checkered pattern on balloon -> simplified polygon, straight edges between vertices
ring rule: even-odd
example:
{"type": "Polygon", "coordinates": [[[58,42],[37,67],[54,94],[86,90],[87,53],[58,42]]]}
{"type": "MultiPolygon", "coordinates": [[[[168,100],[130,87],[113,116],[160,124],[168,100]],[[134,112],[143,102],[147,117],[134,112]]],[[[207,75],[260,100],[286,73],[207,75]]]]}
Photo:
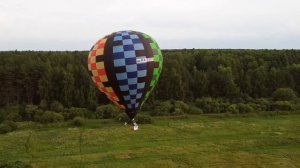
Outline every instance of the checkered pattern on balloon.
{"type": "Polygon", "coordinates": [[[157,82],[162,69],[163,57],[160,49],[154,39],[144,33],[133,31],[119,31],[106,36],[95,43],[91,49],[88,56],[88,69],[93,81],[98,89],[106,95],[109,100],[110,100],[118,107],[125,110],[128,116],[132,119],[147,99],[157,82]]]}

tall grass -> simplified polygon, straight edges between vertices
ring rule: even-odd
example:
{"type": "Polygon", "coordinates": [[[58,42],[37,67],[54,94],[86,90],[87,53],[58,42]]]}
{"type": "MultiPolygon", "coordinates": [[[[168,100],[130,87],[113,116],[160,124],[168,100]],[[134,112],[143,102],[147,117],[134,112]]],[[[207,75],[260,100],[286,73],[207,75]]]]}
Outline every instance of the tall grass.
{"type": "Polygon", "coordinates": [[[299,133],[300,123],[300,119],[299,115],[294,115],[276,115],[271,117],[259,116],[252,116],[218,117],[193,115],[189,115],[188,118],[176,118],[170,119],[166,117],[154,117],[155,122],[152,124],[140,125],[140,129],[134,132],[129,126],[126,126],[111,119],[99,120],[87,120],[83,127],[66,126],[66,124],[61,124],[49,126],[45,128],[34,128],[30,130],[25,129],[2,135],[0,135],[0,158],[9,162],[22,161],[30,163],[34,167],[110,167],[114,168],[121,167],[143,167],[147,168],[182,167],[299,167],[300,159],[300,137],[299,133]]]}

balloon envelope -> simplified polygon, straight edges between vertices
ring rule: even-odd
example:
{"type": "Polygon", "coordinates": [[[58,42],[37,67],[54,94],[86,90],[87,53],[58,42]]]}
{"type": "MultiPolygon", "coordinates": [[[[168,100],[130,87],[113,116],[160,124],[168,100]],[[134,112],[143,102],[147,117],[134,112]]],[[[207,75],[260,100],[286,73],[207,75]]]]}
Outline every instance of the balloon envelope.
{"type": "Polygon", "coordinates": [[[106,95],[108,99],[112,101],[115,105],[121,109],[124,109],[131,120],[149,96],[150,93],[156,84],[162,69],[163,57],[158,45],[153,38],[143,33],[134,31],[119,31],[106,36],[96,42],[91,49],[88,56],[88,69],[92,79],[98,89],[106,95]]]}

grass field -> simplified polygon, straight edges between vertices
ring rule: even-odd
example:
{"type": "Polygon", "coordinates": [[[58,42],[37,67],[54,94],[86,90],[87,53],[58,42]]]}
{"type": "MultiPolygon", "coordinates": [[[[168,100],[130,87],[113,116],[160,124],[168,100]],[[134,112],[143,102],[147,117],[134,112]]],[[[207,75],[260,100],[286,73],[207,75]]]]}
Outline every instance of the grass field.
{"type": "Polygon", "coordinates": [[[289,168],[300,167],[300,115],[280,115],[282,116],[265,117],[261,116],[251,117],[223,117],[201,116],[190,116],[186,119],[154,118],[154,124],[144,125],[140,125],[140,130],[135,132],[131,130],[129,126],[125,126],[112,120],[87,120],[84,128],[69,127],[67,123],[45,126],[38,128],[32,123],[23,123],[23,129],[0,136],[0,160],[13,161],[23,161],[29,163],[34,167],[108,167],[112,168],[121,167],[143,167],[148,168],[171,167],[250,167],[285,167],[289,168]],[[34,129],[28,129],[34,127],[34,129]]]}

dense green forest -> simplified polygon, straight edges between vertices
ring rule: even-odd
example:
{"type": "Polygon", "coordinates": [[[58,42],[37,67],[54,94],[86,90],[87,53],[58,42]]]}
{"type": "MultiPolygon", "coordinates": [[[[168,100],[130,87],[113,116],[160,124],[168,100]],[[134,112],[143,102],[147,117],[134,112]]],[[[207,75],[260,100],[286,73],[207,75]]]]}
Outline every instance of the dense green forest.
{"type": "MultiPolygon", "coordinates": [[[[231,101],[246,101],[252,98],[265,98],[272,97],[273,92],[279,88],[289,88],[300,94],[300,50],[193,50],[163,50],[164,64],[162,75],[152,95],[150,102],[154,100],[167,100],[171,99],[192,102],[198,98],[205,97],[222,98],[231,101]]],[[[0,52],[0,106],[19,104],[31,104],[38,105],[42,100],[50,104],[54,101],[58,101],[66,107],[79,107],[92,108],[98,104],[104,104],[108,102],[104,95],[98,93],[91,80],[88,73],[86,59],[88,52],[84,51],[65,52],[19,51],[9,51],[7,52],[0,52]]]]}
{"type": "MultiPolygon", "coordinates": [[[[264,111],[300,111],[300,102],[297,97],[300,93],[300,50],[294,50],[187,50],[163,50],[164,62],[163,70],[159,82],[147,102],[141,110],[147,112],[151,115],[173,115],[209,113],[246,113],[264,111]]],[[[87,71],[87,51],[59,52],[47,51],[9,51],[0,53],[0,121],[22,121],[55,122],[72,119],[77,116],[91,118],[109,118],[118,116],[120,112],[114,106],[110,105],[108,99],[96,89],[87,71]]],[[[144,119],[148,123],[149,118],[144,119]]]]}

